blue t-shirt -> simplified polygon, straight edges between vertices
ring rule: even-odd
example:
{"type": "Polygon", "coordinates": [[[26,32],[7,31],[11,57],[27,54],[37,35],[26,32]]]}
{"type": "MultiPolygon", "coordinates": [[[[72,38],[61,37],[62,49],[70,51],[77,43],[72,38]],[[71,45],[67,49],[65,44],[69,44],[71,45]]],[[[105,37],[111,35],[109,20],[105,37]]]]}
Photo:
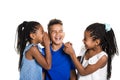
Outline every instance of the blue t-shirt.
{"type": "MultiPolygon", "coordinates": [[[[20,74],[20,80],[42,80],[42,67],[37,63],[35,59],[29,60],[25,57],[25,53],[33,46],[34,46],[34,44],[30,44],[27,46],[26,47],[23,53],[23,57],[22,62],[20,74]]],[[[38,48],[41,53],[42,49],[37,45],[38,48]]]]}
{"type": "MultiPolygon", "coordinates": [[[[50,47],[51,52],[52,56],[52,64],[51,69],[47,71],[46,69],[45,71],[45,75],[46,73],[45,80],[70,80],[70,72],[71,70],[75,70],[75,67],[69,55],[68,55],[63,51],[64,45],[62,45],[62,46],[59,50],[55,51],[52,50],[52,47],[50,47]]],[[[44,49],[43,50],[44,52],[44,49]]]]}

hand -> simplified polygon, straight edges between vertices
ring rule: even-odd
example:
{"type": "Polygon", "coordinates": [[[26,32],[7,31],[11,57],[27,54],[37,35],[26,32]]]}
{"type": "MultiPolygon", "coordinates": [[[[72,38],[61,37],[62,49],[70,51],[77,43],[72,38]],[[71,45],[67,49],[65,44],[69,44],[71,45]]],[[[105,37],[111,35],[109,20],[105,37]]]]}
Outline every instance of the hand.
{"type": "Polygon", "coordinates": [[[65,48],[64,46],[64,49],[63,49],[66,54],[71,55],[74,53],[74,50],[72,46],[72,43],[68,42],[64,44],[65,48]]]}
{"type": "Polygon", "coordinates": [[[47,33],[48,32],[44,32],[43,43],[43,44],[45,47],[49,45],[50,45],[50,39],[47,33]]]}

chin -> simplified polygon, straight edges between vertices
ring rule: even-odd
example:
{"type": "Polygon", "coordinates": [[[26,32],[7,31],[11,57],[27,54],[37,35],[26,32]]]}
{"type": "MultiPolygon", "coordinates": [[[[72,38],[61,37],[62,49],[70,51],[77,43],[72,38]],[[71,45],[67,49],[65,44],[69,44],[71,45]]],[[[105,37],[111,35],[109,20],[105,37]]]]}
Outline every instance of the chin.
{"type": "Polygon", "coordinates": [[[60,45],[64,42],[56,42],[53,44],[60,45]]]}
{"type": "Polygon", "coordinates": [[[85,46],[85,49],[89,49],[89,48],[85,46]]]}

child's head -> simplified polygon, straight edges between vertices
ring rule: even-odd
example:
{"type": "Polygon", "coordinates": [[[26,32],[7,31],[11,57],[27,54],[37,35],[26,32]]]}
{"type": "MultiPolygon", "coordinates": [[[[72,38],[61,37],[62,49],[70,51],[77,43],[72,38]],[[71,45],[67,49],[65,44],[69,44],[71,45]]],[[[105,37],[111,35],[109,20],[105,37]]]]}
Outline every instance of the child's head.
{"type": "Polygon", "coordinates": [[[26,46],[27,42],[32,43],[37,43],[35,44],[42,42],[42,39],[44,31],[42,25],[39,23],[34,21],[30,21],[30,22],[25,21],[19,25],[17,29],[18,33],[18,37],[17,48],[24,48],[26,46]]]}
{"type": "MultiPolygon", "coordinates": [[[[90,25],[86,28],[85,33],[88,37],[88,39],[91,39],[91,41],[96,41],[96,45],[100,45],[102,49],[103,50],[107,52],[106,50],[111,49],[109,50],[113,52],[111,53],[115,53],[117,51],[116,48],[117,46],[115,36],[113,31],[111,27],[107,24],[98,23],[94,23],[90,25]]],[[[87,39],[86,36],[85,39],[87,39]]]]}
{"type": "Polygon", "coordinates": [[[84,37],[83,41],[85,45],[85,46],[87,49],[91,49],[97,46],[101,46],[101,47],[106,44],[106,38],[107,40],[106,35],[105,25],[103,24],[98,23],[94,23],[94,24],[89,25],[86,29],[84,33],[84,37]]]}
{"type": "Polygon", "coordinates": [[[97,46],[100,46],[102,50],[106,52],[108,55],[108,79],[110,77],[111,73],[111,62],[112,58],[114,55],[114,54],[118,53],[118,47],[117,49],[116,39],[113,31],[111,27],[109,26],[111,25],[99,23],[94,23],[90,25],[86,28],[85,33],[84,40],[83,40],[85,44],[85,46],[89,49],[93,48],[97,46]]]}
{"type": "Polygon", "coordinates": [[[62,43],[64,38],[63,25],[62,21],[57,19],[53,19],[49,21],[51,22],[48,23],[48,33],[53,44],[61,44],[62,43]]]}

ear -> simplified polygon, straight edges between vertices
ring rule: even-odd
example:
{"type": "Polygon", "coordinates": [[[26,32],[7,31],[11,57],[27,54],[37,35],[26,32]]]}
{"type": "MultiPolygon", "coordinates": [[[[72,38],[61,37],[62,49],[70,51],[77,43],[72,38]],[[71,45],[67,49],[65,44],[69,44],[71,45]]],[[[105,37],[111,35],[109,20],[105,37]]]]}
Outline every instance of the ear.
{"type": "Polygon", "coordinates": [[[96,39],[96,45],[99,45],[100,43],[100,39],[96,39]]]}
{"type": "Polygon", "coordinates": [[[35,34],[31,33],[30,34],[30,38],[35,39],[35,34]]]}

